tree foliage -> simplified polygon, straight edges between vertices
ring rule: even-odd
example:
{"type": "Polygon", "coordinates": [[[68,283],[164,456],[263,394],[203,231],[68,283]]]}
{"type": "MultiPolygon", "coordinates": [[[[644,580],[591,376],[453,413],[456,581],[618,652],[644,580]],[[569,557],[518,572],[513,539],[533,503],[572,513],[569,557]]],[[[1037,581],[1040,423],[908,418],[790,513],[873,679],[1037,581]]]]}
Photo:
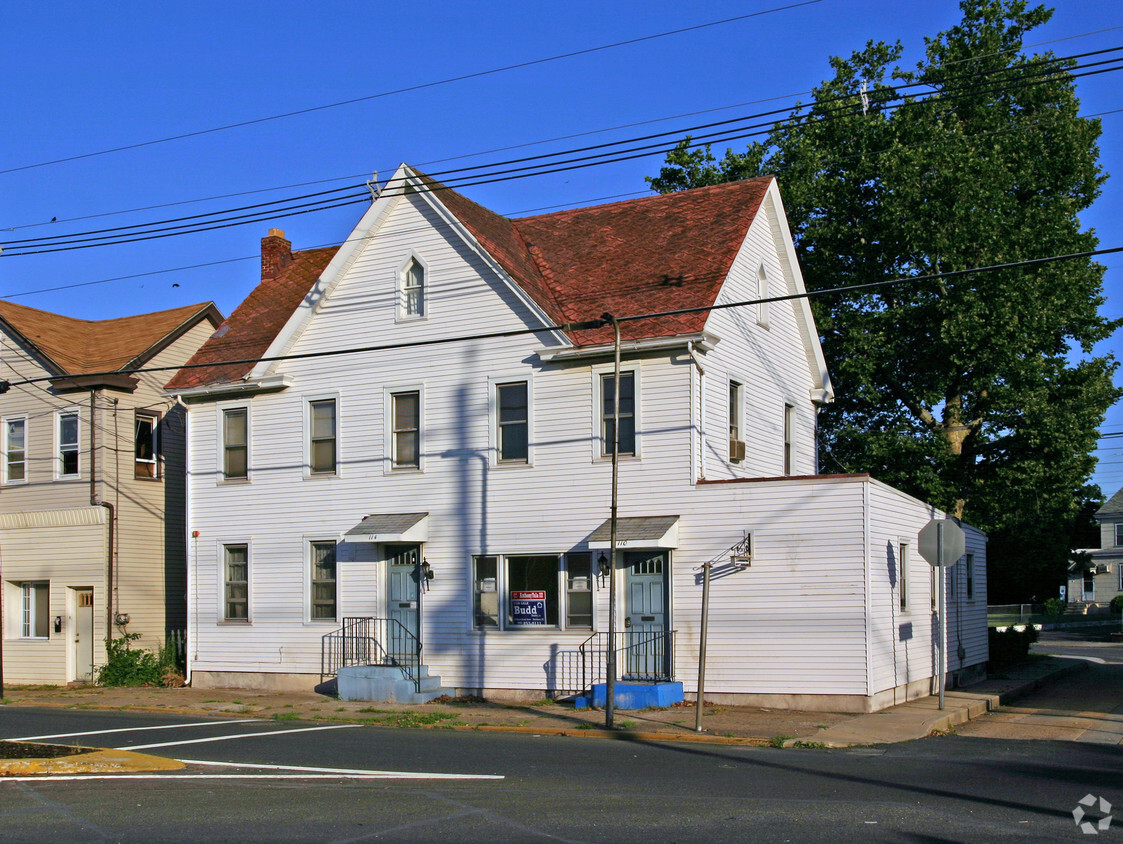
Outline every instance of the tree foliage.
{"type": "MultiPolygon", "coordinates": [[[[1070,61],[1022,51],[1023,35],[1048,20],[1052,11],[1017,0],[961,0],[961,23],[927,41],[925,57],[912,72],[898,68],[902,46],[871,42],[847,59],[831,58],[834,76],[815,89],[813,102],[774,127],[766,141],[716,159],[710,150],[681,141],[651,185],[664,192],[769,173],[777,175],[808,288],[812,290],[956,271],[1094,250],[1098,239],[1080,226],[1078,214],[1093,203],[1105,178],[1098,165],[1099,121],[1080,117],[1070,61]]],[[[1111,380],[1116,363],[1110,355],[1095,357],[1091,348],[1117,327],[1100,316],[1103,266],[1084,258],[893,285],[874,292],[834,294],[811,299],[838,397],[820,416],[825,460],[849,471],[867,471],[988,531],[991,599],[1045,597],[1063,580],[1076,512],[1097,489],[1084,487],[1094,467],[1093,449],[1104,412],[1118,397],[1111,380]]]]}

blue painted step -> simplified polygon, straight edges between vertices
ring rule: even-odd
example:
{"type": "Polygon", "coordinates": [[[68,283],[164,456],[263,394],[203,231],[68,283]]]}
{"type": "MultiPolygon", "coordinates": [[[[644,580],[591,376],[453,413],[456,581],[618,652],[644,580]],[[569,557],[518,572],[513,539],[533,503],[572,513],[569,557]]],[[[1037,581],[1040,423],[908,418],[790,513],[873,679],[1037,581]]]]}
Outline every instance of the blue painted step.
{"type": "MultiPolygon", "coordinates": [[[[614,702],[615,708],[623,710],[638,710],[652,708],[665,708],[684,701],[683,686],[682,682],[640,683],[617,682],[615,686],[614,702]]],[[[575,704],[576,709],[595,708],[603,708],[606,704],[606,683],[593,684],[589,694],[576,697],[575,704]]]]}

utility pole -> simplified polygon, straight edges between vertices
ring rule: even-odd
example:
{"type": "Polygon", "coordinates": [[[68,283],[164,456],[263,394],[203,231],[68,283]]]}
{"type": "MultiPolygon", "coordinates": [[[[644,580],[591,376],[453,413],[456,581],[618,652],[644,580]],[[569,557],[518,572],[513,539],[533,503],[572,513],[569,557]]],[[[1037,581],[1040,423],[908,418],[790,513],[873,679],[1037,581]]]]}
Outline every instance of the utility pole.
{"type": "Polygon", "coordinates": [[[606,729],[614,728],[615,684],[617,671],[615,642],[616,624],[616,577],[618,478],[621,339],[619,322],[613,315],[605,313],[602,318],[611,323],[614,330],[614,361],[612,469],[610,516],[609,607],[608,632],[609,643],[606,657],[606,703],[605,707],[606,729]]]}

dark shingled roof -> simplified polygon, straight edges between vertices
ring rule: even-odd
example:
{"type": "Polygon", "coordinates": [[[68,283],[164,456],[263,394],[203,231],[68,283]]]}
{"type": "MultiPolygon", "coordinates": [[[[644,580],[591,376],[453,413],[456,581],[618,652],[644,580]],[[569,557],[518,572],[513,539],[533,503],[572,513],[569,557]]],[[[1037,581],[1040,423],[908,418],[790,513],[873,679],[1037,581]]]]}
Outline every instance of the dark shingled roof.
{"type": "Polygon", "coordinates": [[[1121,488],[1102,506],[1096,511],[1095,516],[1101,518],[1119,517],[1123,515],[1123,488],[1121,488]]]}
{"type": "MultiPolygon", "coordinates": [[[[773,178],[764,177],[674,193],[515,219],[500,216],[420,173],[417,177],[555,324],[596,319],[607,312],[619,317],[713,305],[773,178]]],[[[334,247],[285,254],[276,277],[266,277],[191,360],[190,364],[252,359],[263,355],[338,250],[334,247]]],[[[702,331],[709,311],[621,323],[622,336],[625,340],[674,336],[702,331]]],[[[183,370],[168,384],[168,390],[236,383],[252,370],[253,362],[183,370]]],[[[570,339],[579,346],[612,342],[611,327],[570,333],[570,339]]]]}
{"type": "Polygon", "coordinates": [[[0,319],[35,348],[59,374],[76,375],[116,371],[138,365],[140,361],[153,354],[198,320],[207,317],[216,323],[222,318],[213,303],[195,304],[158,312],[98,321],[76,319],[0,300],[0,319]]]}

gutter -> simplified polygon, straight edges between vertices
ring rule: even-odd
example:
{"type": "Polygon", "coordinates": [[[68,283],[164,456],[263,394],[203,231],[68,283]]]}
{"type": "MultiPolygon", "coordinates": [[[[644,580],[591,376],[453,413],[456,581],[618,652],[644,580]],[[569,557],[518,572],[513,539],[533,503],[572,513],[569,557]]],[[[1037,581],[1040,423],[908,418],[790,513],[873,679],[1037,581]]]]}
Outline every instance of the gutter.
{"type": "Polygon", "coordinates": [[[178,389],[173,393],[164,392],[165,396],[173,397],[176,401],[185,406],[188,400],[210,398],[223,395],[241,395],[282,391],[292,385],[293,377],[288,374],[270,374],[259,379],[182,389],[178,389]]]}
{"type": "MultiPolygon", "coordinates": [[[[712,350],[720,340],[714,335],[706,331],[694,334],[634,340],[622,342],[620,346],[621,352],[639,352],[662,351],[683,348],[693,357],[692,349],[712,350]]],[[[593,345],[541,351],[538,356],[542,361],[549,362],[612,356],[615,352],[615,343],[593,345]]]]}

